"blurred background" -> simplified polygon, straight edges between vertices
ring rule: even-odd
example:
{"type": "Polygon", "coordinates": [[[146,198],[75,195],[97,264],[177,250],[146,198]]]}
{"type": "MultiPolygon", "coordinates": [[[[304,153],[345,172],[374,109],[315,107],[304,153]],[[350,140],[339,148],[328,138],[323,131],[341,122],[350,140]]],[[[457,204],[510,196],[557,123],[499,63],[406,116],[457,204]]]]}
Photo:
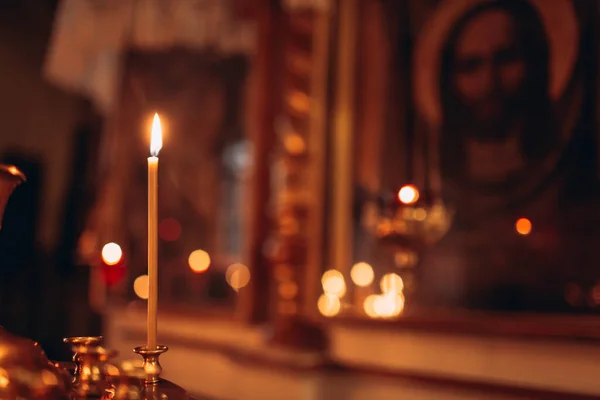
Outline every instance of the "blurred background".
{"type": "Polygon", "coordinates": [[[596,378],[600,336],[599,203],[598,123],[600,3],[595,0],[4,0],[0,5],[0,162],[18,166],[28,178],[10,197],[0,232],[0,326],[39,342],[53,361],[71,357],[61,338],[100,334],[125,358],[145,339],[147,276],[147,166],[152,118],[158,112],[164,133],[159,168],[159,340],[172,348],[164,357],[165,376],[196,394],[218,399],[580,399],[600,396],[596,378]]]}

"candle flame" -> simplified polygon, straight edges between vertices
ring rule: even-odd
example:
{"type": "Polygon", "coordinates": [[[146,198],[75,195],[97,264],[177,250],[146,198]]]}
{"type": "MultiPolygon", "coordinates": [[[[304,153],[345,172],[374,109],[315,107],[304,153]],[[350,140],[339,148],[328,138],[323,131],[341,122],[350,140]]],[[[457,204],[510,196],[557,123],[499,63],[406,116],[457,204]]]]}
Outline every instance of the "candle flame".
{"type": "Polygon", "coordinates": [[[152,156],[158,156],[159,152],[162,147],[162,130],[161,126],[160,119],[157,113],[155,112],[152,126],[151,137],[150,152],[152,156]]]}

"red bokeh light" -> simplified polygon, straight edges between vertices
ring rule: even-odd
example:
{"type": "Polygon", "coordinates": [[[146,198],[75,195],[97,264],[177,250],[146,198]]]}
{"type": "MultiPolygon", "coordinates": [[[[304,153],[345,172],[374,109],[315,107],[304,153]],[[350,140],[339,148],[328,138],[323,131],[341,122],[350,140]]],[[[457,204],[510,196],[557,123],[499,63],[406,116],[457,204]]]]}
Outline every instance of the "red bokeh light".
{"type": "Polygon", "coordinates": [[[101,262],[100,269],[101,267],[101,274],[102,280],[105,285],[109,287],[113,286],[121,282],[125,278],[126,274],[126,263],[124,255],[119,262],[115,264],[110,265],[105,263],[106,262],[101,262]]]}
{"type": "Polygon", "coordinates": [[[169,241],[176,241],[181,236],[182,230],[181,224],[177,220],[173,218],[167,218],[160,222],[159,227],[159,235],[162,240],[169,241]]]}

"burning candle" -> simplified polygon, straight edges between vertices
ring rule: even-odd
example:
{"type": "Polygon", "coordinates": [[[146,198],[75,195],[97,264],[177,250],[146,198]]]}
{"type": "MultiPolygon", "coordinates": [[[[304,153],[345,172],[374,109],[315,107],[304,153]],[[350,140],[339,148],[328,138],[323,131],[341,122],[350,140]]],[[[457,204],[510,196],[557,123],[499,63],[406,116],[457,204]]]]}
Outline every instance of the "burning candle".
{"type": "Polygon", "coordinates": [[[151,155],[148,159],[148,286],[149,284],[148,299],[147,332],[147,348],[154,349],[157,345],[157,319],[158,297],[158,253],[157,249],[158,239],[158,197],[157,193],[158,183],[158,156],[159,152],[162,147],[162,131],[159,116],[155,114],[152,126],[150,150],[151,155]]]}

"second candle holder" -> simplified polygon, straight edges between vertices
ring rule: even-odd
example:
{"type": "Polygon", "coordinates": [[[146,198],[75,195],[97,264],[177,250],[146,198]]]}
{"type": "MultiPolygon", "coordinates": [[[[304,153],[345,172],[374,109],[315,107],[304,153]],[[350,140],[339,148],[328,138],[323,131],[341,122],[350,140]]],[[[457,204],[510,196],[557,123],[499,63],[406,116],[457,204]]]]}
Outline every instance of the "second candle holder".
{"type": "Polygon", "coordinates": [[[160,376],[162,369],[159,360],[160,355],[168,351],[168,347],[163,345],[158,345],[154,348],[149,348],[146,346],[142,346],[134,348],[134,352],[142,356],[143,360],[143,364],[142,366],[146,375],[145,383],[150,385],[157,384],[160,380],[160,376]]]}

